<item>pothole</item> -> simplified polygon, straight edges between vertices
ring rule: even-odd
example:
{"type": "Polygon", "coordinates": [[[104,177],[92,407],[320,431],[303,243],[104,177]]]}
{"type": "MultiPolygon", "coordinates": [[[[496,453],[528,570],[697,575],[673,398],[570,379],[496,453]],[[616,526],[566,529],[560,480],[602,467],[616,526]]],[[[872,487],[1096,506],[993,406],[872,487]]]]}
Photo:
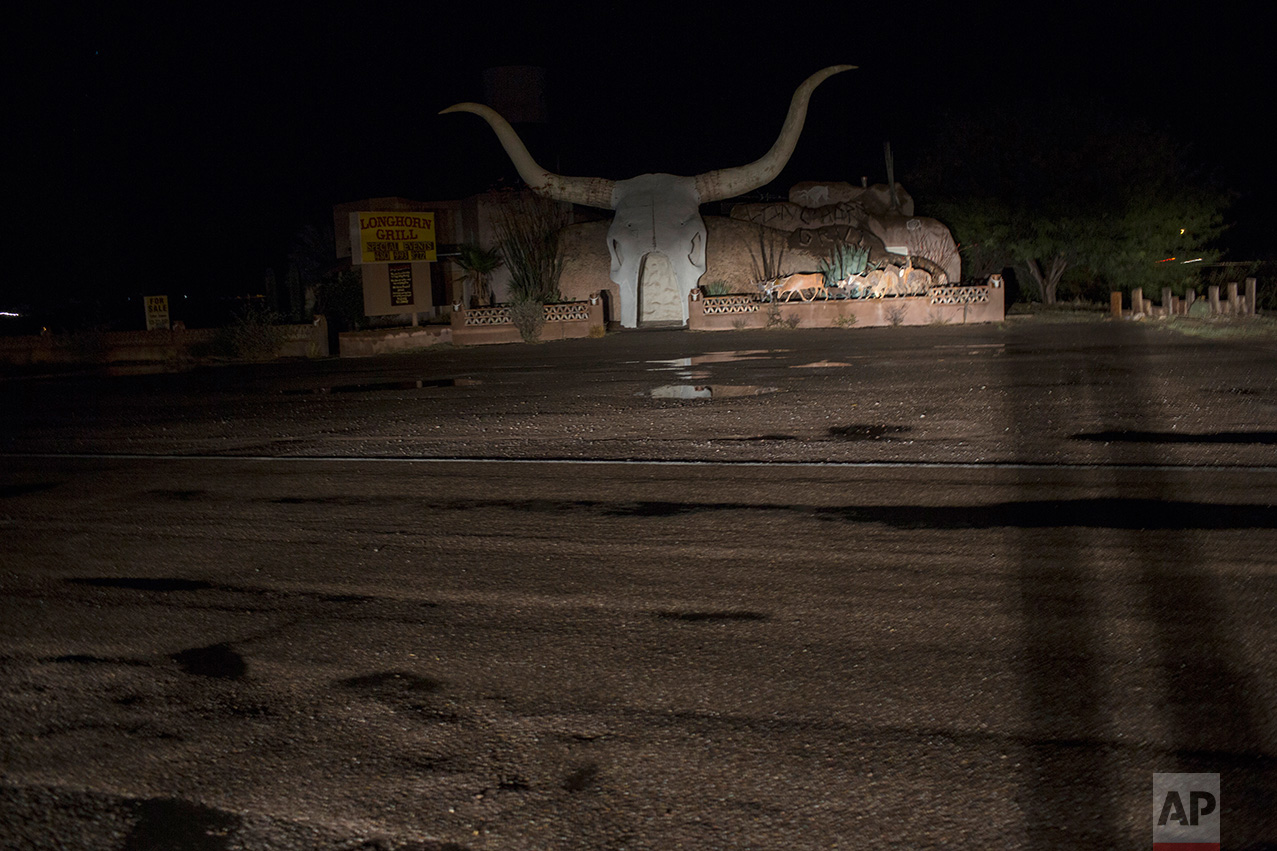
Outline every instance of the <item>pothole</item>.
{"type": "Polygon", "coordinates": [[[846,426],[834,427],[829,428],[829,435],[834,438],[851,441],[889,439],[894,435],[907,433],[912,430],[907,426],[879,424],[854,424],[846,426]]]}
{"type": "Polygon", "coordinates": [[[1115,442],[1169,444],[1240,444],[1277,445],[1277,431],[1255,431],[1251,432],[1229,431],[1200,433],[1143,431],[1139,430],[1111,430],[1098,432],[1072,434],[1070,439],[1110,443],[1115,442]]]}
{"type": "Polygon", "coordinates": [[[446,387],[462,387],[481,385],[481,380],[466,378],[441,378],[439,379],[411,379],[329,386],[325,387],[286,390],[282,392],[291,395],[300,395],[383,391],[392,390],[407,390],[446,387]]]}
{"type": "Polygon", "coordinates": [[[73,577],[65,580],[69,583],[88,586],[159,592],[198,591],[214,588],[213,583],[207,581],[172,577],[73,577]]]}
{"type": "Polygon", "coordinates": [[[780,392],[780,388],[776,387],[753,385],[705,385],[677,384],[675,385],[664,385],[654,388],[648,393],[652,398],[673,399],[717,399],[754,396],[780,392]]]}
{"type": "Polygon", "coordinates": [[[763,621],[769,620],[770,616],[764,613],[748,610],[677,611],[661,610],[652,613],[658,618],[689,622],[763,621]]]}
{"type": "Polygon", "coordinates": [[[172,654],[171,658],[179,664],[186,673],[199,676],[224,679],[240,679],[245,675],[247,668],[244,658],[226,643],[219,643],[210,646],[188,649],[172,654]]]}

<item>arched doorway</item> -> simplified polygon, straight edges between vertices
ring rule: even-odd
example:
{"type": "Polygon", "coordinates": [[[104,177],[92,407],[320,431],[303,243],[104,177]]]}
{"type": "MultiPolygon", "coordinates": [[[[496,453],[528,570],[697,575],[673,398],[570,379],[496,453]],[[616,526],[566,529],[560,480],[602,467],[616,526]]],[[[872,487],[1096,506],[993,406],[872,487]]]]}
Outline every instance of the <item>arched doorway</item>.
{"type": "Polygon", "coordinates": [[[684,320],[677,279],[669,259],[664,253],[653,251],[642,258],[639,274],[639,301],[638,324],[682,324],[684,320]]]}

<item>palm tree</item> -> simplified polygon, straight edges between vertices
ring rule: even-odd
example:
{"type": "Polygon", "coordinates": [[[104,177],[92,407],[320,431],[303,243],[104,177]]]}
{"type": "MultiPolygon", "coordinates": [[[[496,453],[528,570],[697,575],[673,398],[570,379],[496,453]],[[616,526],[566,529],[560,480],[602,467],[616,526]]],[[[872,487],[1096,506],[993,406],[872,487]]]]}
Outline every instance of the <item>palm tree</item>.
{"type": "Polygon", "coordinates": [[[473,283],[475,297],[479,306],[486,306],[490,305],[491,293],[489,283],[492,274],[503,262],[497,249],[483,249],[477,244],[466,243],[459,246],[457,255],[453,258],[466,273],[465,278],[473,283]]]}

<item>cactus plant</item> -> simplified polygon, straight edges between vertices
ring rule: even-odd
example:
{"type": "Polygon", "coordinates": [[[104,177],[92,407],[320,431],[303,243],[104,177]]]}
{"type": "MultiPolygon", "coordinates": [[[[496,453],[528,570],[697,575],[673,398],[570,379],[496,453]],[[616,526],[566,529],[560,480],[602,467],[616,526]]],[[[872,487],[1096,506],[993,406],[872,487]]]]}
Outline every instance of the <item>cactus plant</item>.
{"type": "Polygon", "coordinates": [[[825,276],[826,287],[836,286],[863,272],[867,265],[869,251],[865,247],[842,244],[834,248],[830,255],[822,260],[818,270],[825,276]]]}

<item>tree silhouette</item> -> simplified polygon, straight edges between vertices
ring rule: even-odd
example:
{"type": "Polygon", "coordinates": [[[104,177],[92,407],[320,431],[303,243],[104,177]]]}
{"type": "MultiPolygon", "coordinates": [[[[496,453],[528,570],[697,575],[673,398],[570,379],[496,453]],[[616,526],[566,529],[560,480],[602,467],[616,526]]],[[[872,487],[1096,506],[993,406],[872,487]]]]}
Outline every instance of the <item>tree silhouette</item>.
{"type": "Polygon", "coordinates": [[[985,274],[1013,264],[1026,272],[1044,303],[1054,303],[1065,274],[1071,270],[1116,288],[1183,286],[1195,277],[1195,268],[1183,264],[1198,258],[1206,264],[1220,255],[1212,246],[1223,230],[1223,214],[1231,197],[1191,171],[1181,150],[1164,134],[1140,122],[1106,113],[1096,106],[1056,101],[1032,106],[1000,105],[964,115],[951,115],[937,143],[916,174],[919,195],[926,197],[928,209],[948,224],[962,246],[969,266],[985,274]]]}

